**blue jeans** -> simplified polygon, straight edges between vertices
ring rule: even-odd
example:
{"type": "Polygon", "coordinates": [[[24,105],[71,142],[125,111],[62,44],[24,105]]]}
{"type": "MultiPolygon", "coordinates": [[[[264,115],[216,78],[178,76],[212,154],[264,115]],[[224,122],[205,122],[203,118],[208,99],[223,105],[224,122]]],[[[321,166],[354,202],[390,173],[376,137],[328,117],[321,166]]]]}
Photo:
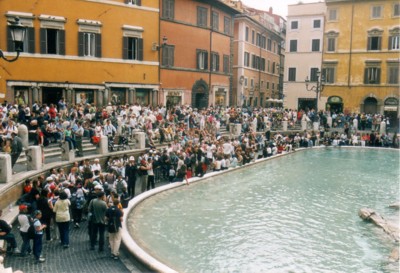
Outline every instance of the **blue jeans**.
{"type": "Polygon", "coordinates": [[[41,255],[42,249],[42,242],[43,234],[35,234],[33,246],[33,253],[36,260],[40,260],[39,259],[41,255]]]}
{"type": "Polygon", "coordinates": [[[21,256],[23,256],[27,254],[27,252],[31,252],[32,251],[29,237],[27,232],[20,232],[20,234],[22,238],[23,242],[21,248],[21,256]]]}
{"type": "Polygon", "coordinates": [[[70,223],[69,221],[67,222],[57,222],[58,227],[59,229],[61,244],[65,246],[65,245],[69,245],[69,227],[70,223]]]}
{"type": "Polygon", "coordinates": [[[95,246],[98,235],[99,235],[99,250],[104,250],[105,238],[105,224],[99,223],[92,223],[91,231],[90,232],[90,236],[91,248],[94,248],[95,246]]]}

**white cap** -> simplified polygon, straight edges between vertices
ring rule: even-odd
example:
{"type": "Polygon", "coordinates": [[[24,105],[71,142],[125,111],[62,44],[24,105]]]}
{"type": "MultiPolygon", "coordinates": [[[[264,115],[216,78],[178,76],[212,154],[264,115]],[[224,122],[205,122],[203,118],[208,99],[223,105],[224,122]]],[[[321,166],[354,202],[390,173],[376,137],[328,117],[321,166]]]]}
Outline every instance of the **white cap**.
{"type": "Polygon", "coordinates": [[[129,159],[129,161],[134,161],[135,160],[134,156],[130,156],[129,159]]]}

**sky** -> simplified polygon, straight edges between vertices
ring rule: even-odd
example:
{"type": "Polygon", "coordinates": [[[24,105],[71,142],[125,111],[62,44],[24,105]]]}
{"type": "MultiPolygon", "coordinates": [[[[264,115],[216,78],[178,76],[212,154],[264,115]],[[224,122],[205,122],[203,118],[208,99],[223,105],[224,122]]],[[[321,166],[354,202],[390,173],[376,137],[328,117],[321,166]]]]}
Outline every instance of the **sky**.
{"type": "MultiPolygon", "coordinates": [[[[273,13],[281,16],[285,18],[286,18],[287,14],[287,6],[291,4],[295,4],[299,3],[300,0],[240,0],[246,5],[257,9],[264,10],[269,10],[269,6],[273,8],[273,13]]],[[[322,2],[323,1],[315,0],[301,0],[301,2],[306,3],[322,2]]]]}

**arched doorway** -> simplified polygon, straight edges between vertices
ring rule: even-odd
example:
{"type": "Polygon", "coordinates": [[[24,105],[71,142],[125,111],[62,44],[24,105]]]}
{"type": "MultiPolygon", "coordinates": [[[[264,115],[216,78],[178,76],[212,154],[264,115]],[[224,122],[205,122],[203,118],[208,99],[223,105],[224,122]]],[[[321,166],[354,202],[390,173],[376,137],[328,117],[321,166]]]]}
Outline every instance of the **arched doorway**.
{"type": "Polygon", "coordinates": [[[341,97],[336,96],[333,96],[329,97],[327,102],[326,105],[326,110],[328,110],[332,113],[342,113],[343,111],[343,101],[341,97]]]}
{"type": "Polygon", "coordinates": [[[208,106],[209,94],[208,90],[209,90],[208,84],[202,79],[196,81],[192,89],[192,107],[199,109],[207,108],[208,106]]]}
{"type": "Polygon", "coordinates": [[[399,122],[399,114],[398,110],[399,106],[399,102],[397,98],[391,97],[389,98],[387,98],[384,102],[384,116],[389,119],[389,129],[396,131],[398,130],[399,122]]]}
{"type": "Polygon", "coordinates": [[[374,114],[378,112],[378,104],[377,99],[372,97],[369,97],[364,100],[364,112],[367,114],[374,114]]]}

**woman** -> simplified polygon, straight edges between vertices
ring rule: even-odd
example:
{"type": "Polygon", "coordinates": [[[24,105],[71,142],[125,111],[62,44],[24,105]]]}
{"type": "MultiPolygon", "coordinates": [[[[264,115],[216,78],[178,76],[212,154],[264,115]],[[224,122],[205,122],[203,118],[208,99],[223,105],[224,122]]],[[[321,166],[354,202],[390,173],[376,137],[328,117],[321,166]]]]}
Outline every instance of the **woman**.
{"type": "Polygon", "coordinates": [[[155,180],[153,166],[153,162],[152,158],[148,158],[148,162],[147,167],[148,165],[147,173],[148,177],[147,178],[147,190],[154,189],[155,187],[155,180]]]}
{"type": "Polygon", "coordinates": [[[187,177],[187,169],[186,165],[182,165],[180,169],[178,171],[174,180],[174,182],[181,182],[185,181],[187,186],[188,184],[189,186],[189,183],[187,177]]]}
{"type": "Polygon", "coordinates": [[[67,195],[64,191],[61,191],[59,196],[59,200],[57,200],[54,206],[53,210],[56,215],[56,222],[58,226],[60,235],[61,243],[65,249],[69,247],[69,237],[70,209],[70,205],[71,205],[67,195]]]}
{"type": "Polygon", "coordinates": [[[46,235],[46,241],[51,241],[51,233],[50,228],[51,224],[51,220],[53,217],[53,207],[51,202],[49,202],[48,195],[49,195],[49,191],[47,189],[43,189],[40,194],[40,196],[38,200],[37,201],[37,209],[41,211],[42,212],[42,216],[41,220],[48,228],[45,229],[46,235]]]}
{"type": "Polygon", "coordinates": [[[33,252],[36,262],[43,262],[46,260],[41,256],[42,248],[42,243],[43,231],[46,227],[46,225],[45,224],[41,224],[40,220],[42,216],[42,214],[40,210],[36,210],[34,213],[34,218],[33,223],[35,230],[34,240],[33,245],[33,252]]]}
{"type": "Polygon", "coordinates": [[[119,250],[122,236],[121,235],[122,221],[123,213],[121,209],[119,209],[120,202],[117,198],[113,200],[113,205],[107,209],[106,214],[106,219],[108,223],[109,242],[110,244],[111,252],[111,256],[113,259],[118,260],[119,258],[119,250]]]}
{"type": "Polygon", "coordinates": [[[30,222],[31,220],[28,213],[28,209],[27,205],[23,204],[22,203],[19,207],[20,212],[18,216],[18,222],[20,226],[20,234],[22,238],[23,242],[21,248],[21,254],[19,254],[23,257],[31,253],[32,249],[31,248],[29,235],[28,234],[28,230],[30,226],[30,222]]]}
{"type": "Polygon", "coordinates": [[[70,125],[69,125],[64,132],[64,139],[63,141],[68,143],[69,147],[69,150],[75,150],[76,146],[76,143],[72,136],[72,130],[70,125]]]}

